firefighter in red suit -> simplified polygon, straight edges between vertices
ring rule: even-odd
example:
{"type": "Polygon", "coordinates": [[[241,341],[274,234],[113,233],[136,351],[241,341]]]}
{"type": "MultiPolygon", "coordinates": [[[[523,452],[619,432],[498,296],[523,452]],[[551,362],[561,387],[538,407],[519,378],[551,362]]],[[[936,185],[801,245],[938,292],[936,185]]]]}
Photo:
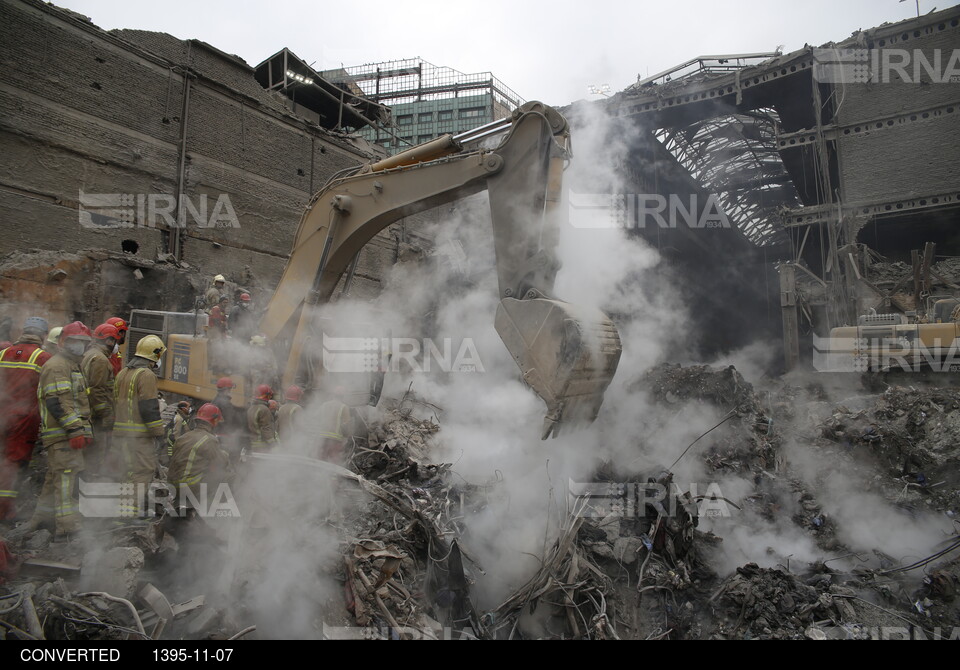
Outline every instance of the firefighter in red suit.
{"type": "Polygon", "coordinates": [[[41,348],[49,330],[47,321],[39,317],[29,317],[25,321],[20,338],[14,344],[0,352],[0,396],[3,400],[3,415],[0,419],[2,423],[3,452],[0,461],[0,521],[14,519],[19,489],[19,477],[21,470],[29,464],[40,427],[40,416],[37,397],[37,389],[41,368],[51,356],[41,348]]]}

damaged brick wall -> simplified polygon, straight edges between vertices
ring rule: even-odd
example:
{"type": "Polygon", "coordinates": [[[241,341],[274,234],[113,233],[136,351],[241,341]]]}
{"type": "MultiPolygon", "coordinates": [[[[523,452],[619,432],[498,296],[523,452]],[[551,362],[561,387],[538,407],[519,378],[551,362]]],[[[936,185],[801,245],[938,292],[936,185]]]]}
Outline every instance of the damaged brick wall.
{"type": "Polygon", "coordinates": [[[92,327],[111,316],[126,316],[133,309],[147,305],[157,310],[186,311],[192,308],[196,296],[205,290],[207,279],[205,275],[127,254],[94,250],[76,253],[44,251],[24,254],[16,253],[8,255],[0,266],[0,314],[11,319],[15,337],[25,317],[36,315],[45,316],[53,327],[79,319],[92,327]]]}
{"type": "MultiPolygon", "coordinates": [[[[0,4],[0,56],[6,66],[0,70],[0,149],[6,158],[0,166],[0,212],[6,233],[0,240],[0,255],[27,249],[55,250],[102,249],[117,253],[124,239],[138,243],[140,255],[150,259],[167,246],[164,230],[138,218],[136,227],[96,229],[79,224],[80,194],[176,194],[178,175],[184,66],[193,73],[186,124],[185,195],[196,206],[206,194],[209,216],[221,195],[227,195],[240,227],[197,227],[190,217],[184,234],[182,260],[206,275],[220,272],[236,282],[254,280],[258,285],[272,289],[282,270],[304,205],[331,174],[367,158],[343,139],[294,117],[255,82],[250,66],[197,40],[181,40],[166,34],[129,30],[106,32],[70,12],[32,0],[13,0],[0,4]]],[[[376,294],[384,262],[394,260],[397,236],[385,231],[364,251],[353,287],[359,293],[376,294]]]]}
{"type": "Polygon", "coordinates": [[[894,35],[882,27],[866,33],[866,41],[880,70],[870,69],[877,82],[844,84],[837,93],[838,144],[842,169],[841,178],[845,200],[852,202],[888,202],[893,200],[951,193],[957,198],[956,188],[960,178],[960,97],[957,83],[934,81],[925,67],[914,68],[920,58],[918,49],[938,73],[946,73],[960,38],[960,22],[955,16],[922,27],[898,29],[894,35]],[[909,60],[904,67],[910,81],[904,81],[900,74],[883,65],[885,57],[895,64],[901,61],[905,53],[909,60]],[[884,56],[884,50],[896,50],[884,56]]]}

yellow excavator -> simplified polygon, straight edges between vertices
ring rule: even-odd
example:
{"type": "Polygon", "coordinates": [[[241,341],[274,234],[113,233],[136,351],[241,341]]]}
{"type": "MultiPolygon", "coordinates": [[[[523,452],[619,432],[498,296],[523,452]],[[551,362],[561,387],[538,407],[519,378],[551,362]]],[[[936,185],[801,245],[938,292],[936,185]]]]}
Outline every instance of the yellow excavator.
{"type": "Polygon", "coordinates": [[[956,320],[960,300],[952,297],[930,299],[927,311],[918,315],[911,312],[916,322],[911,323],[908,315],[898,313],[861,315],[856,326],[833,327],[828,338],[814,338],[814,367],[821,372],[960,372],[960,323],[956,320]]]}
{"type": "MultiPolygon", "coordinates": [[[[603,312],[565,303],[552,295],[560,264],[556,254],[562,215],[560,204],[563,169],[571,153],[568,121],[555,109],[534,101],[518,108],[512,116],[455,136],[446,135],[393,156],[335,174],[309,202],[299,224],[289,261],[258,326],[271,344],[285,386],[296,381],[308,389],[319,387],[316,346],[324,328],[317,307],[330,299],[340,279],[367,242],[388,225],[404,217],[486,190],[489,194],[500,300],[495,319],[496,330],[515,360],[525,381],[547,404],[542,438],[558,435],[561,425],[593,422],[619,362],[622,347],[616,327],[603,312]],[[482,147],[503,136],[494,149],[482,147]]],[[[150,333],[160,334],[169,347],[161,366],[159,387],[163,391],[209,401],[215,394],[216,372],[209,364],[209,340],[198,333],[197,314],[133,311],[128,346],[132,352],[138,338],[150,333]]],[[[241,376],[237,375],[234,403],[247,399],[241,376]]],[[[380,391],[374,379],[369,402],[375,405],[380,391]]]]}

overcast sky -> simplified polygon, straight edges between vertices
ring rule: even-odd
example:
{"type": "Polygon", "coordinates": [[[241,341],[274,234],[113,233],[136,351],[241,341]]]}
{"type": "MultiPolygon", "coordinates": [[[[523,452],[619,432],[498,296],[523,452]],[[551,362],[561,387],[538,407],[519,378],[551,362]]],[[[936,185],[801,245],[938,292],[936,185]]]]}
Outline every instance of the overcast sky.
{"type": "MultiPolygon", "coordinates": [[[[55,0],[54,4],[85,14],[103,29],[132,28],[166,32],[180,38],[197,38],[255,65],[285,46],[319,69],[417,57],[468,73],[490,71],[523,98],[559,106],[582,98],[597,98],[588,92],[589,86],[607,84],[615,92],[649,74],[654,74],[699,55],[773,51],[781,44],[786,52],[848,37],[852,32],[916,16],[916,0],[657,0],[613,1],[467,0],[439,2],[424,0],[329,2],[322,0],[166,0],[151,2],[124,0],[55,0]]],[[[921,13],[958,4],[953,0],[919,0],[921,13]]]]}

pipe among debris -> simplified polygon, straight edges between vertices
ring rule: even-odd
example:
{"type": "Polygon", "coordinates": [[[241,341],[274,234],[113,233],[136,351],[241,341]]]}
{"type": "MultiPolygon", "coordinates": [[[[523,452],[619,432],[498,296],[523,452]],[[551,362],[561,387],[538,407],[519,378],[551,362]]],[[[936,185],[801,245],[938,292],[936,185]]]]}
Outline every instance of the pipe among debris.
{"type": "Polygon", "coordinates": [[[139,614],[133,604],[128,600],[114,596],[105,592],[86,592],[77,594],[79,596],[99,597],[122,604],[128,607],[136,624],[137,628],[142,635],[148,637],[141,620],[139,614]]]}

